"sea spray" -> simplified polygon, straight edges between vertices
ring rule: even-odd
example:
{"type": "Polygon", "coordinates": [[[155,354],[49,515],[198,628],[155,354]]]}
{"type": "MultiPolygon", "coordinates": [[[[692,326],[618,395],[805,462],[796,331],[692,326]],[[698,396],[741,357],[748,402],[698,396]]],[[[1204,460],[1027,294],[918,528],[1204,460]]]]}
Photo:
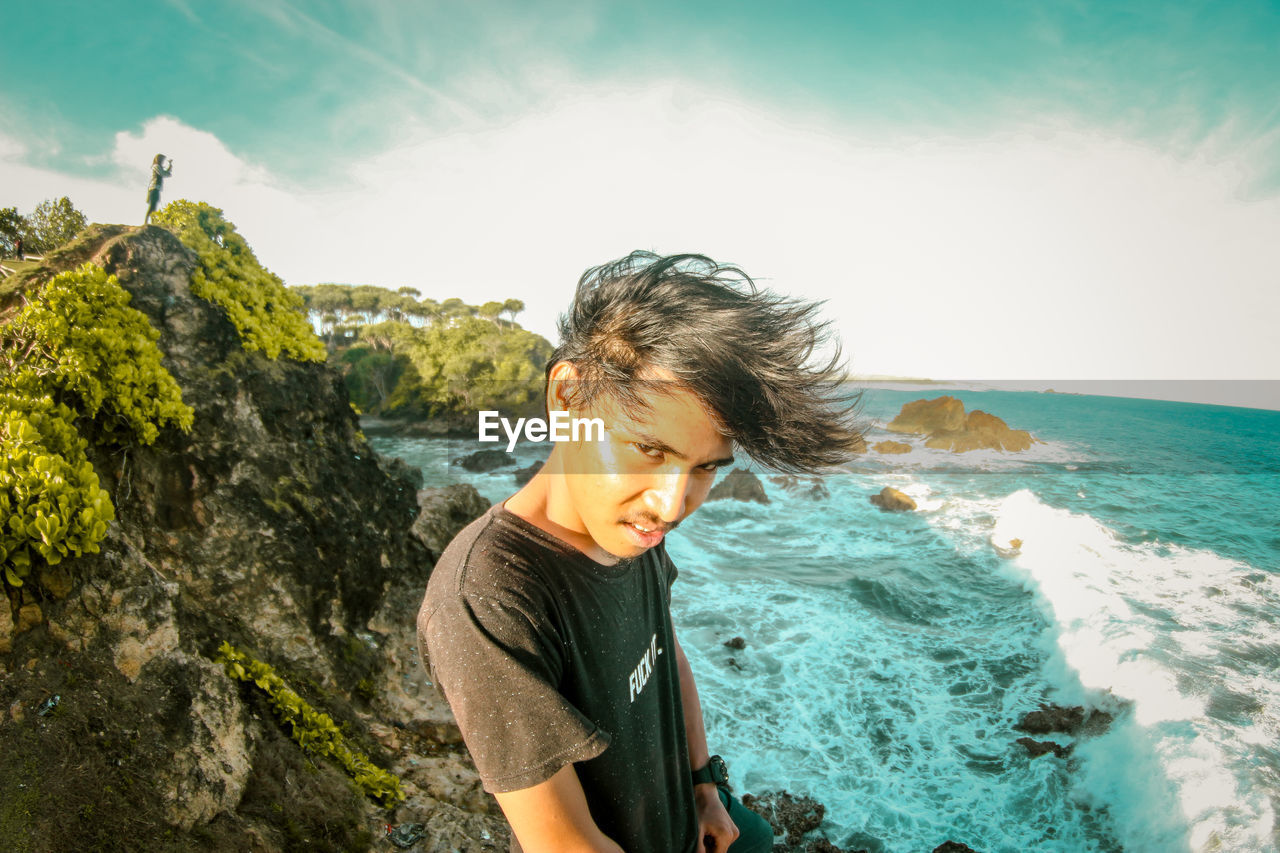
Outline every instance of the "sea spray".
{"type": "Polygon", "coordinates": [[[1072,698],[1105,703],[1118,699],[1130,707],[1130,716],[1096,743],[1082,745],[1077,753],[1085,765],[1081,797],[1108,803],[1126,850],[1160,852],[1177,849],[1250,851],[1272,849],[1275,816],[1264,775],[1233,723],[1207,712],[1214,695],[1248,696],[1259,713],[1274,721],[1280,674],[1264,665],[1242,665],[1222,653],[1233,638],[1252,635],[1268,643],[1280,640],[1276,625],[1248,619],[1248,612],[1274,611],[1280,603],[1273,577],[1208,552],[1151,544],[1128,545],[1089,516],[1048,507],[1027,490],[1019,490],[996,506],[992,542],[1005,547],[1021,539],[1018,555],[1007,564],[1012,576],[1022,578],[1046,616],[1047,674],[1072,698]]]}

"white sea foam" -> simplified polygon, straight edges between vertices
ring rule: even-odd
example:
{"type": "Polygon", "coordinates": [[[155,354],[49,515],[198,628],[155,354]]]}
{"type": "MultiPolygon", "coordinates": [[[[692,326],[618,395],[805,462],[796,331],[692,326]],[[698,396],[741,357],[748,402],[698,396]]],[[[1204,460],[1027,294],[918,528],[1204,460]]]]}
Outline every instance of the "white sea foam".
{"type": "Polygon", "coordinates": [[[1050,655],[1049,673],[1068,701],[1106,702],[1111,696],[1127,704],[1132,712],[1108,734],[1079,748],[1086,765],[1082,796],[1098,796],[1108,804],[1127,850],[1258,851],[1275,849],[1275,813],[1245,732],[1263,726],[1280,712],[1280,676],[1273,661],[1241,659],[1232,646],[1246,636],[1265,646],[1280,644],[1277,621],[1254,618],[1259,612],[1275,614],[1280,598],[1272,577],[1211,553],[1156,543],[1126,545],[1094,518],[1049,507],[1025,489],[997,502],[973,502],[966,515],[994,515],[991,544],[1018,553],[1003,565],[1033,593],[1049,623],[1045,639],[1050,655]],[[1209,714],[1212,698],[1222,696],[1244,697],[1254,724],[1244,725],[1209,714]],[[1161,807],[1172,796],[1186,830],[1169,825],[1169,812],[1161,807]]]}

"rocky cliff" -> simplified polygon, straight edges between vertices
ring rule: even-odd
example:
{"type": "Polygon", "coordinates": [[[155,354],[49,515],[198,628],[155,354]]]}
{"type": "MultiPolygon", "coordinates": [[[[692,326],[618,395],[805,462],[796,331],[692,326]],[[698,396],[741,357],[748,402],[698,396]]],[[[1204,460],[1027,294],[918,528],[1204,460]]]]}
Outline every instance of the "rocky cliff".
{"type": "Polygon", "coordinates": [[[20,281],[7,281],[0,316],[41,280],[90,260],[116,276],[159,333],[164,362],[196,414],[190,434],[169,428],[150,446],[90,442],[89,456],[117,511],[99,553],[68,560],[0,600],[0,719],[0,850],[387,850],[386,824],[423,823],[420,851],[505,849],[505,828],[477,783],[449,717],[426,684],[413,647],[413,618],[434,557],[430,546],[484,505],[465,493],[423,495],[429,508],[421,511],[412,471],[374,455],[360,431],[339,377],[322,364],[272,359],[247,351],[221,309],[192,295],[189,284],[198,259],[165,229],[97,226],[20,281]],[[231,679],[216,659],[223,641],[269,664],[306,703],[330,716],[351,746],[400,776],[406,800],[390,813],[363,796],[335,763],[303,754],[259,687],[231,679]]]}

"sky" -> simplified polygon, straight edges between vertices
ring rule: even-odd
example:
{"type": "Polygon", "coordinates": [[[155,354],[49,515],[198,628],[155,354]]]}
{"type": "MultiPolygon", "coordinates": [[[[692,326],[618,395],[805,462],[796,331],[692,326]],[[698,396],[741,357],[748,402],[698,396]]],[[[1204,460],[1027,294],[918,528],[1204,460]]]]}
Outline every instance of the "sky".
{"type": "Polygon", "coordinates": [[[398,2],[186,0],[95,2],[6,3],[0,59],[0,204],[27,212],[43,199],[68,195],[92,222],[140,222],[151,158],[162,151],[176,161],[164,199],[189,198],[221,207],[267,266],[293,285],[335,282],[417,287],[432,298],[524,299],[523,325],[555,340],[555,320],[583,269],[640,249],[701,253],[741,267],[764,287],[824,303],[854,373],[986,381],[1163,380],[1166,387],[1208,388],[1217,379],[1246,405],[1280,404],[1280,98],[1280,5],[1275,2],[665,2],[398,2]]]}

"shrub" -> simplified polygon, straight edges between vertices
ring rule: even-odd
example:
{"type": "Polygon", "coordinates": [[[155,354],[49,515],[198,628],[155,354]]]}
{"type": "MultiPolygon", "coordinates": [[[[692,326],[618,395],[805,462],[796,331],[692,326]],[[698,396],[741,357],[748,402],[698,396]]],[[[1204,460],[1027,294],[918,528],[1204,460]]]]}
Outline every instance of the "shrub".
{"type": "Polygon", "coordinates": [[[142,313],[129,306],[130,297],[116,279],[90,263],[58,276],[30,295],[28,303],[0,328],[0,537],[0,560],[6,583],[19,587],[30,573],[34,556],[54,565],[66,557],[96,552],[115,511],[86,454],[87,443],[76,426],[80,419],[96,419],[102,443],[154,443],[162,426],[172,425],[189,432],[194,411],[183,403],[179,386],[162,364],[157,332],[142,313]]]}
{"type": "Polygon", "coordinates": [[[314,333],[304,312],[302,297],[285,287],[281,279],[262,266],[245,240],[224,217],[221,210],[204,203],[177,199],[152,217],[153,222],[171,231],[198,256],[199,266],[192,276],[192,292],[222,308],[238,331],[245,349],[260,351],[271,360],[283,356],[302,361],[323,361],[327,352],[314,333]]]}
{"type": "Polygon", "coordinates": [[[65,557],[97,552],[115,510],[85,453],[87,443],[76,431],[73,411],[46,395],[35,399],[12,393],[0,393],[0,563],[4,568],[4,579],[10,586],[22,586],[32,567],[32,557],[37,555],[53,566],[65,557]]]}

